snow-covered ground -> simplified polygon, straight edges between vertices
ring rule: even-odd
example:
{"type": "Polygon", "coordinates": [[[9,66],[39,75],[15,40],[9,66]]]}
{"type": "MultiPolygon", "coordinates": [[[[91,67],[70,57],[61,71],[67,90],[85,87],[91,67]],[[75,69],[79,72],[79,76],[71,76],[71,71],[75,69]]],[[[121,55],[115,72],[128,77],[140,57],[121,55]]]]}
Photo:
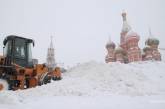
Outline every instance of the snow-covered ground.
{"type": "Polygon", "coordinates": [[[35,108],[44,109],[48,108],[67,109],[108,109],[112,108],[123,109],[165,109],[165,62],[164,60],[161,62],[154,62],[150,61],[146,62],[138,62],[126,64],[116,63],[112,63],[108,64],[100,63],[93,61],[86,63],[81,64],[74,67],[68,70],[68,72],[64,73],[62,81],[52,81],[52,83],[34,88],[25,90],[11,91],[6,91],[0,92],[0,109],[37,109],[35,108]]]}
{"type": "Polygon", "coordinates": [[[165,104],[164,98],[165,96],[145,96],[141,97],[141,96],[132,97],[128,96],[115,95],[113,96],[98,96],[94,97],[88,96],[89,97],[81,96],[59,96],[41,97],[43,96],[34,99],[28,98],[30,99],[25,102],[17,103],[12,103],[2,104],[0,105],[0,109],[164,109],[165,107],[164,102],[165,104]]]}

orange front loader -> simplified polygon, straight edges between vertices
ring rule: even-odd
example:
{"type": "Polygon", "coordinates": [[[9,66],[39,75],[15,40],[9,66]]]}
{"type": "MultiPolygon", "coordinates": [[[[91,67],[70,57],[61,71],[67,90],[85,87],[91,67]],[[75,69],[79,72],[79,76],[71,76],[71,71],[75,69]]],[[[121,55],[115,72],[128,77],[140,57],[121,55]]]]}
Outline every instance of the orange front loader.
{"type": "MultiPolygon", "coordinates": [[[[7,89],[11,90],[24,89],[34,87],[38,85],[46,84],[51,82],[51,79],[56,80],[57,80],[61,79],[61,75],[60,68],[58,67],[53,70],[55,71],[50,72],[45,64],[38,64],[34,65],[33,62],[31,50],[31,46],[34,46],[34,41],[31,39],[29,39],[21,37],[11,35],[11,36],[6,37],[4,41],[3,40],[4,47],[4,51],[3,56],[0,56],[0,80],[6,81],[7,85],[7,89]]],[[[3,90],[6,86],[4,83],[0,81],[0,90],[3,90]]]]}

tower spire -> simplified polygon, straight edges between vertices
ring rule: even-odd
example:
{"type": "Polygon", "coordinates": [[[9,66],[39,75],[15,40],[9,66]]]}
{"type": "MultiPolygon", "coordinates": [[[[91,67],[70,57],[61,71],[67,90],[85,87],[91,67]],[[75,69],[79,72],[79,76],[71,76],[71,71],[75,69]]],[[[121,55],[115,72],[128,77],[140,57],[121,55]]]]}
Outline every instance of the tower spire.
{"type": "Polygon", "coordinates": [[[111,37],[111,35],[109,35],[109,40],[107,41],[112,42],[111,37]]]}
{"type": "Polygon", "coordinates": [[[128,20],[126,18],[126,14],[125,10],[123,10],[122,15],[123,21],[124,21],[128,20]]]}
{"type": "Polygon", "coordinates": [[[50,48],[53,48],[53,36],[50,36],[51,41],[50,44],[50,48]]]}
{"type": "Polygon", "coordinates": [[[54,54],[55,56],[54,52],[53,41],[53,36],[51,36],[50,39],[51,39],[50,46],[48,49],[47,56],[47,66],[50,72],[51,71],[52,71],[56,65],[55,60],[54,54]]]}
{"type": "Polygon", "coordinates": [[[127,32],[131,30],[131,26],[128,24],[126,16],[127,15],[125,11],[123,11],[122,14],[123,23],[122,32],[127,32]]]}
{"type": "Polygon", "coordinates": [[[153,38],[153,35],[151,31],[151,30],[150,26],[148,30],[149,30],[149,37],[153,38]]]}

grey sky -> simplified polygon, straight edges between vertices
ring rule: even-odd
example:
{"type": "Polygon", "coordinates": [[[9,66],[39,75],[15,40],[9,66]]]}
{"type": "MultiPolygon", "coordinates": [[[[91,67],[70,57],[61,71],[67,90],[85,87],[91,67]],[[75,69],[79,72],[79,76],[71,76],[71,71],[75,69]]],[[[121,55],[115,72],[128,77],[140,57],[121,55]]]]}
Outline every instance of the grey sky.
{"type": "Polygon", "coordinates": [[[128,20],[133,30],[141,36],[140,45],[141,48],[144,47],[144,41],[149,35],[148,31],[148,27],[150,27],[154,36],[160,39],[160,47],[165,47],[165,22],[163,21],[165,18],[165,0],[0,0],[0,52],[2,55],[2,41],[5,36],[13,34],[35,39],[36,45],[33,49],[33,57],[38,58],[41,62],[45,62],[46,59],[47,49],[50,43],[50,35],[54,36],[55,57],[57,62],[63,62],[67,65],[72,65],[76,63],[89,61],[90,60],[94,60],[104,62],[104,58],[106,53],[105,45],[110,34],[112,39],[115,43],[119,43],[120,38],[120,34],[122,23],[121,13],[123,9],[126,10],[128,20]]]}

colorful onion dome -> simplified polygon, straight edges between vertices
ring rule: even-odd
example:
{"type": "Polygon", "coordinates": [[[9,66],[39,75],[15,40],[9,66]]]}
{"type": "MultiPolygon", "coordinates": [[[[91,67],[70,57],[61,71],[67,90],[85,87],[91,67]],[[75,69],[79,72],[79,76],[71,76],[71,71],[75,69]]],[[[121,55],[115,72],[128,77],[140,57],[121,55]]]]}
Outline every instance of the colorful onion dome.
{"type": "Polygon", "coordinates": [[[145,41],[145,45],[150,45],[148,46],[155,45],[159,45],[159,40],[153,36],[155,35],[152,34],[150,27],[149,30],[149,38],[145,41]]]}
{"type": "Polygon", "coordinates": [[[153,49],[149,46],[145,46],[143,49],[143,52],[150,51],[153,49]]]}
{"type": "Polygon", "coordinates": [[[150,45],[148,46],[155,45],[159,45],[159,40],[155,38],[149,38],[145,41],[145,45],[150,45]]]}
{"type": "Polygon", "coordinates": [[[153,43],[153,39],[152,38],[148,38],[145,42],[145,45],[151,46],[153,43]]]}
{"type": "Polygon", "coordinates": [[[155,45],[159,45],[159,40],[155,38],[153,38],[153,44],[155,45]]]}
{"type": "Polygon", "coordinates": [[[112,47],[114,50],[116,46],[114,42],[110,41],[106,44],[106,47],[107,49],[112,47]]]}

